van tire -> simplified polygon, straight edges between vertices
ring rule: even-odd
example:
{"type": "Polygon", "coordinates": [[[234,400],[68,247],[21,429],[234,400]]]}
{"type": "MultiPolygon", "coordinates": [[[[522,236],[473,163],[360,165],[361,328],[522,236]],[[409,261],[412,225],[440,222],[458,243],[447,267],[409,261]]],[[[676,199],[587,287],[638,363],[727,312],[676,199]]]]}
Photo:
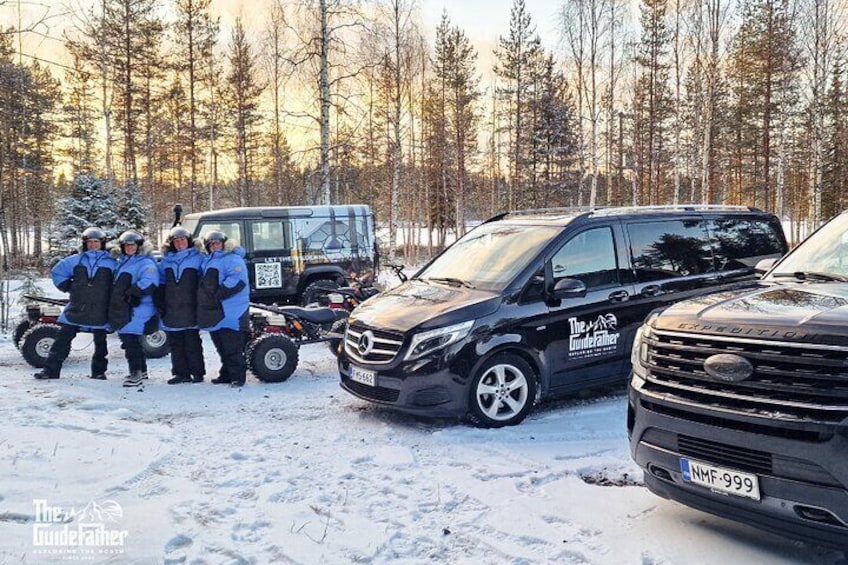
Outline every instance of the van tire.
{"type": "Polygon", "coordinates": [[[22,337],[20,341],[20,350],[25,360],[32,366],[39,369],[44,368],[51,349],[61,329],[59,325],[53,324],[36,324],[29,329],[22,337]]]}
{"type": "Polygon", "coordinates": [[[297,345],[290,339],[282,335],[267,334],[260,337],[251,343],[247,353],[247,365],[257,378],[261,381],[271,383],[278,383],[287,380],[294,372],[298,363],[299,353],[297,345]]]}
{"type": "Polygon", "coordinates": [[[339,285],[336,281],[328,279],[317,279],[308,284],[304,289],[301,295],[301,306],[305,307],[312,304],[316,304],[323,307],[328,306],[329,302],[327,296],[328,292],[325,288],[339,288],[339,285]]]}
{"type": "Polygon", "coordinates": [[[516,354],[507,352],[494,355],[483,363],[472,378],[469,393],[469,407],[468,420],[475,426],[489,428],[497,428],[519,424],[531,411],[535,402],[537,385],[535,372],[525,360],[516,354]]]}

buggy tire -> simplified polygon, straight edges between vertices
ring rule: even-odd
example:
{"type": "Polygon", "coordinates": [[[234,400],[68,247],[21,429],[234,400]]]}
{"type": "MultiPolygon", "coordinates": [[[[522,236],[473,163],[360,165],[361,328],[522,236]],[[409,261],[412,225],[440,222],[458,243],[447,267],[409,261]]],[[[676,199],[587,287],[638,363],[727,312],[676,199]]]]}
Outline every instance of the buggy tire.
{"type": "Polygon", "coordinates": [[[20,341],[20,350],[25,360],[32,366],[40,369],[44,367],[52,347],[61,329],[59,325],[53,324],[36,324],[29,329],[22,337],[20,341]]]}
{"type": "Polygon", "coordinates": [[[170,353],[170,347],[167,341],[167,336],[164,330],[160,329],[148,335],[143,335],[141,341],[141,346],[146,359],[156,359],[164,357],[170,353]]]}
{"type": "Polygon", "coordinates": [[[12,335],[13,341],[16,347],[20,350],[21,348],[21,340],[25,333],[32,327],[32,322],[28,319],[24,319],[17,324],[14,329],[12,335]]]}
{"type": "Polygon", "coordinates": [[[297,367],[299,356],[298,346],[286,336],[275,334],[266,334],[253,341],[248,349],[247,360],[248,367],[261,382],[276,383],[285,381],[291,376],[297,367]]]}
{"type": "Polygon", "coordinates": [[[524,359],[513,353],[505,352],[494,355],[484,362],[474,374],[469,391],[469,409],[468,420],[475,426],[489,428],[497,428],[519,424],[531,411],[536,399],[537,384],[535,371],[524,359]]]}
{"type": "Polygon", "coordinates": [[[328,292],[328,288],[339,289],[339,285],[336,281],[328,279],[318,279],[308,284],[304,289],[301,295],[301,306],[305,307],[309,305],[328,306],[330,301],[327,296],[328,292]]]}
{"type": "MultiPolygon", "coordinates": [[[[344,335],[347,325],[347,317],[334,321],[329,330],[330,333],[335,333],[344,335]]],[[[336,357],[340,356],[340,347],[343,341],[343,338],[330,338],[327,343],[327,346],[330,352],[336,357]]]]}

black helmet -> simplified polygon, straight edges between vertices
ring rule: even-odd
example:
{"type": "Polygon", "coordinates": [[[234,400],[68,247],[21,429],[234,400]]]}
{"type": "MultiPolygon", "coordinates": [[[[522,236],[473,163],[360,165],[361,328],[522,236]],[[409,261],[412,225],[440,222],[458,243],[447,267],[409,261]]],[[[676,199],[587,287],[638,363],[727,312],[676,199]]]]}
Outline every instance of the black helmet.
{"type": "Polygon", "coordinates": [[[224,243],[227,241],[227,237],[222,231],[218,230],[211,230],[205,234],[203,239],[204,247],[208,253],[210,244],[217,241],[224,243]]]}
{"type": "Polygon", "coordinates": [[[136,244],[140,248],[144,243],[144,237],[140,234],[136,232],[131,230],[127,230],[120,235],[118,241],[120,248],[123,253],[125,244],[136,244]]]}
{"type": "Polygon", "coordinates": [[[86,249],[86,242],[89,240],[99,240],[101,244],[101,250],[105,249],[107,237],[104,231],[96,227],[89,227],[83,231],[81,238],[82,242],[82,250],[85,251],[86,249]]]}
{"type": "Polygon", "coordinates": [[[173,244],[173,240],[181,237],[186,238],[188,243],[188,247],[192,247],[194,244],[192,236],[190,232],[185,228],[181,226],[175,226],[170,230],[168,235],[167,242],[169,246],[169,251],[177,251],[173,244]]]}

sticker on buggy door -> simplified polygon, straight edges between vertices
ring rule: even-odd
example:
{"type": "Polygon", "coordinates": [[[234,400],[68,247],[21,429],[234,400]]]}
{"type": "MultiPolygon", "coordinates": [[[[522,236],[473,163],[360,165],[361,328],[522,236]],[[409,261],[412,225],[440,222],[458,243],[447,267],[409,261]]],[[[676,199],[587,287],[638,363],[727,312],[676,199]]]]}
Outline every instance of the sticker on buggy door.
{"type": "Polygon", "coordinates": [[[568,359],[591,358],[610,354],[616,351],[620,335],[617,329],[617,319],[613,313],[599,315],[595,320],[582,320],[575,317],[569,319],[570,330],[568,359]]]}
{"type": "Polygon", "coordinates": [[[280,288],[282,285],[282,278],[281,263],[255,263],[255,289],[280,288]]]}

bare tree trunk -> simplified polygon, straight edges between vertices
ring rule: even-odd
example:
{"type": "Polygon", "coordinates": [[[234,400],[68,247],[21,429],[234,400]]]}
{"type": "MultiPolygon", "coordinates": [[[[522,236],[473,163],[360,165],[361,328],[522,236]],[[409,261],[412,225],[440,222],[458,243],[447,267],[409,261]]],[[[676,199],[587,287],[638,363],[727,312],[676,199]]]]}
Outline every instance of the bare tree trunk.
{"type": "Polygon", "coordinates": [[[330,101],[329,66],[329,37],[327,0],[320,0],[321,35],[320,48],[320,90],[321,96],[320,131],[321,175],[321,184],[322,204],[331,205],[330,178],[330,149],[329,145],[330,129],[330,101]]]}

